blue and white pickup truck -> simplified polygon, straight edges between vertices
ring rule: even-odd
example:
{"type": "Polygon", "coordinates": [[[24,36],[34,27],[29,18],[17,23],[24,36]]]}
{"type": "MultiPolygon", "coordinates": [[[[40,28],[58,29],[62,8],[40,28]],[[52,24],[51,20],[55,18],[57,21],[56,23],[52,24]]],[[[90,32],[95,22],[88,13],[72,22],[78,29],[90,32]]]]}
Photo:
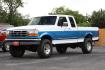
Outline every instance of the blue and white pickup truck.
{"type": "Polygon", "coordinates": [[[10,47],[10,54],[14,57],[22,57],[24,54],[26,49],[27,50],[34,52],[37,52],[39,56],[39,57],[44,58],[49,57],[51,56],[53,51],[53,47],[56,47],[57,52],[61,54],[66,53],[67,48],[70,47],[74,49],[74,48],[79,47],[81,48],[83,53],[86,54],[91,53],[93,48],[93,43],[99,39],[99,29],[96,27],[77,27],[76,22],[73,16],[63,15],[50,15],[46,16],[40,16],[33,18],[27,26],[24,26],[16,27],[8,29],[8,39],[7,37],[6,42],[10,47]]]}

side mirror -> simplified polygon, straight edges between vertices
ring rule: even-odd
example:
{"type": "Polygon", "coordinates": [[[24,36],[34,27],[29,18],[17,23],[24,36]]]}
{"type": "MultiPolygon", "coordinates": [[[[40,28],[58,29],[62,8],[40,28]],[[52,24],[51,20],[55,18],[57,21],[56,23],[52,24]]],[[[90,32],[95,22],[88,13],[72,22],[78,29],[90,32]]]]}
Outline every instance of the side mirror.
{"type": "Polygon", "coordinates": [[[63,22],[63,26],[68,26],[68,22],[63,22]]]}

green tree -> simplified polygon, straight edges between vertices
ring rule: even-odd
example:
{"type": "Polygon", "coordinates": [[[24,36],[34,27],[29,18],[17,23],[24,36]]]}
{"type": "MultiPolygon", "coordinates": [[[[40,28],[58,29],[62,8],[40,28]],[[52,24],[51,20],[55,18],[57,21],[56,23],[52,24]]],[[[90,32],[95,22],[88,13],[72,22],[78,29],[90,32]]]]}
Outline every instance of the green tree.
{"type": "Polygon", "coordinates": [[[3,10],[2,1],[3,0],[0,0],[0,22],[4,23],[5,22],[6,23],[7,18],[7,14],[5,10],[3,10]]]}
{"type": "Polygon", "coordinates": [[[94,11],[91,17],[92,26],[95,26],[101,28],[105,28],[105,10],[100,9],[99,11],[94,11]]]}
{"type": "Polygon", "coordinates": [[[15,26],[21,26],[21,25],[25,25],[29,23],[30,20],[28,15],[27,16],[22,16],[20,13],[17,12],[17,8],[23,5],[22,3],[22,0],[0,0],[0,23],[8,23],[15,26]],[[4,6],[4,5],[6,5],[4,6]],[[5,6],[7,6],[5,7],[5,6]]]}
{"type": "Polygon", "coordinates": [[[8,19],[7,16],[8,18],[8,14],[3,10],[0,10],[0,22],[3,23],[7,23],[7,19],[8,19]]]}
{"type": "Polygon", "coordinates": [[[29,23],[30,19],[28,18],[23,17],[20,13],[15,13],[15,15],[13,15],[13,19],[14,19],[15,26],[20,26],[27,25],[29,23]]]}
{"type": "Polygon", "coordinates": [[[73,11],[68,8],[65,8],[64,6],[60,6],[62,7],[54,8],[51,13],[48,13],[52,15],[52,14],[56,15],[57,14],[70,15],[74,16],[78,25],[81,26],[90,26],[90,25],[89,21],[88,23],[86,17],[81,14],[77,11],[73,11]]]}
{"type": "Polygon", "coordinates": [[[14,17],[17,13],[17,8],[22,7],[23,3],[22,0],[3,0],[5,5],[7,5],[8,11],[8,23],[10,23],[12,25],[17,25],[15,22],[14,17]]]}

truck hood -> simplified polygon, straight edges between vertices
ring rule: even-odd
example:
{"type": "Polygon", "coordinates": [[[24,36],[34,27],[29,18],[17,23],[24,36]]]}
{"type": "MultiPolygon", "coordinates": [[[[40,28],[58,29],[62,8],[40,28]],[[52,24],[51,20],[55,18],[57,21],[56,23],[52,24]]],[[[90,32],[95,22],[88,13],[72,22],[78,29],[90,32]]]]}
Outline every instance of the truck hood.
{"type": "Polygon", "coordinates": [[[51,28],[52,27],[56,27],[53,25],[27,25],[29,26],[25,26],[15,27],[7,29],[8,31],[15,30],[31,30],[35,29],[40,30],[51,28]]]}

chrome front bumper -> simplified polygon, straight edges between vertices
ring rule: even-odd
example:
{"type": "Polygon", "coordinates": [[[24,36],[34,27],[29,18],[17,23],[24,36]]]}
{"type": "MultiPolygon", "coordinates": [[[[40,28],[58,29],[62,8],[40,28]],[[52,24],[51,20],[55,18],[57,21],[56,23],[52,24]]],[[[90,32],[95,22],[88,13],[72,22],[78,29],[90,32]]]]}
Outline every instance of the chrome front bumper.
{"type": "Polygon", "coordinates": [[[13,45],[13,42],[19,42],[19,45],[36,45],[40,44],[41,40],[42,39],[7,39],[6,38],[5,43],[9,45],[13,45]]]}

